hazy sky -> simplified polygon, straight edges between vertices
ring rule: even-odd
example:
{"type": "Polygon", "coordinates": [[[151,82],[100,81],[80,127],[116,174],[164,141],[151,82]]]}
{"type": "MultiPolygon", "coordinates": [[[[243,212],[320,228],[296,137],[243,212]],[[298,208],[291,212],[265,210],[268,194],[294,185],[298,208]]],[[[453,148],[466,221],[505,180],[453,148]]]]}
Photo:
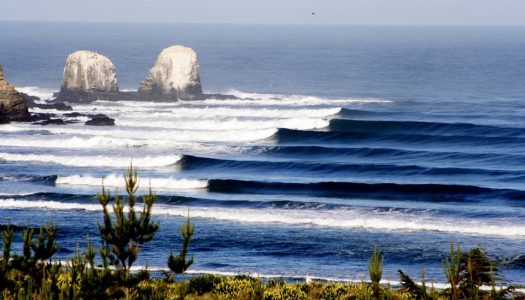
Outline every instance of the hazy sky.
{"type": "Polygon", "coordinates": [[[332,24],[418,24],[431,25],[436,24],[489,25],[525,25],[525,0],[0,0],[0,20],[65,21],[161,22],[190,23],[266,23],[277,24],[281,23],[332,24]]]}

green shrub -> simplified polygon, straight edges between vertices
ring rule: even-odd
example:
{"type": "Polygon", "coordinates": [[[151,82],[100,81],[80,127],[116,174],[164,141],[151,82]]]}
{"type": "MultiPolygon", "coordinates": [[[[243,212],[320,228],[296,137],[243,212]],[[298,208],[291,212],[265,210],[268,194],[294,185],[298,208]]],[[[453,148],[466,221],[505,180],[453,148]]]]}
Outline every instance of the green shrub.
{"type": "Polygon", "coordinates": [[[273,288],[266,289],[263,296],[263,300],[300,300],[307,299],[307,294],[301,290],[300,286],[293,284],[288,284],[284,285],[274,285],[273,288]]]}
{"type": "Polygon", "coordinates": [[[334,300],[339,299],[339,297],[345,294],[347,290],[346,286],[340,283],[328,283],[322,285],[322,289],[320,294],[319,297],[320,300],[334,300]]]}
{"type": "Polygon", "coordinates": [[[253,299],[252,297],[257,294],[261,293],[261,284],[260,280],[246,279],[225,278],[225,279],[215,286],[214,293],[227,299],[235,300],[238,299],[253,299]]]}
{"type": "Polygon", "coordinates": [[[197,295],[201,295],[215,291],[215,287],[221,283],[223,279],[223,277],[218,276],[210,274],[206,274],[204,275],[192,278],[189,281],[189,293],[196,293],[197,295]]]}
{"type": "Polygon", "coordinates": [[[445,275],[450,286],[450,296],[451,300],[459,299],[460,295],[459,288],[458,286],[460,281],[461,259],[460,244],[455,245],[452,241],[450,247],[450,257],[445,259],[443,262],[443,266],[445,275]]]}
{"type": "Polygon", "coordinates": [[[372,288],[376,299],[380,299],[380,281],[382,276],[384,259],[376,245],[373,252],[371,257],[368,262],[368,267],[369,271],[370,279],[372,283],[372,288]]]}

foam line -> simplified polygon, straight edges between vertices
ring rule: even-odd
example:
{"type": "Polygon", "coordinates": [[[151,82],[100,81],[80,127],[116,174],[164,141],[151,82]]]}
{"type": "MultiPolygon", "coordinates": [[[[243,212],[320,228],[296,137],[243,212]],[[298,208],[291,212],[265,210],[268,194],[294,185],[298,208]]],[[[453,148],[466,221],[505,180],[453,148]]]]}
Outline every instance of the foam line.
{"type": "MultiPolygon", "coordinates": [[[[104,185],[110,187],[123,187],[124,183],[124,179],[122,175],[111,174],[102,178],[89,176],[78,175],[64,176],[60,176],[56,179],[55,184],[58,185],[87,186],[100,187],[103,181],[104,185]]],[[[150,187],[154,189],[169,190],[177,190],[196,189],[207,188],[207,180],[184,179],[174,178],[152,178],[150,179],[143,177],[140,184],[141,187],[150,187]]]]}
{"type": "Polygon", "coordinates": [[[154,156],[137,157],[115,156],[104,156],[100,155],[96,156],[75,156],[53,155],[29,154],[22,154],[0,153],[0,159],[8,161],[33,162],[53,163],[68,166],[91,167],[103,167],[124,168],[130,165],[131,160],[135,166],[144,168],[153,167],[169,166],[177,162],[182,158],[178,155],[154,156]]]}
{"type": "MultiPolygon", "coordinates": [[[[425,231],[455,233],[467,235],[487,235],[522,239],[525,235],[525,225],[516,225],[500,224],[484,220],[460,220],[433,216],[429,214],[425,215],[394,212],[380,212],[362,209],[315,210],[309,209],[300,210],[282,209],[227,208],[215,207],[200,207],[178,206],[158,204],[153,210],[153,214],[173,216],[186,217],[189,209],[193,218],[202,218],[244,223],[277,224],[283,224],[301,226],[315,226],[333,228],[360,229],[379,231],[405,231],[409,232],[420,231],[425,231]]],[[[95,211],[100,210],[100,206],[93,204],[65,203],[54,201],[33,201],[6,199],[1,199],[0,208],[11,208],[65,210],[78,210],[95,211]]]]}

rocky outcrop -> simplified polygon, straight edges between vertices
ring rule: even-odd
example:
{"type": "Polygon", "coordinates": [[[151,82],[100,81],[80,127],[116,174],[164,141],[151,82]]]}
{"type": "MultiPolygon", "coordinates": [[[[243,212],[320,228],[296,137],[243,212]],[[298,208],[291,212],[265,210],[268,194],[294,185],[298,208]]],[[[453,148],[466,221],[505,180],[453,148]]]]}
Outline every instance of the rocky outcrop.
{"type": "Polygon", "coordinates": [[[72,106],[66,104],[62,102],[54,101],[53,101],[49,103],[40,103],[41,99],[38,97],[23,93],[20,93],[23,99],[26,103],[29,108],[50,109],[60,110],[65,111],[71,111],[73,110],[72,106]]]}
{"type": "Polygon", "coordinates": [[[96,92],[104,93],[111,92],[118,92],[116,69],[113,63],[106,57],[97,53],[89,51],[78,51],[69,55],[66,60],[63,75],[63,83],[62,90],[72,92],[83,92],[87,93],[96,92]]]}
{"type": "Polygon", "coordinates": [[[115,120],[107,116],[102,114],[98,114],[98,115],[91,116],[91,120],[86,121],[85,124],[85,125],[92,126],[114,126],[115,124],[115,120]]]}
{"type": "MultiPolygon", "coordinates": [[[[154,66],[150,71],[146,79],[141,83],[138,91],[126,91],[122,92],[118,90],[117,79],[115,67],[109,59],[98,53],[87,51],[78,51],[68,56],[64,70],[64,82],[60,91],[54,94],[55,102],[44,105],[56,105],[55,103],[64,102],[69,104],[74,103],[90,102],[98,100],[116,101],[120,100],[131,101],[160,101],[218,99],[236,99],[234,95],[210,94],[203,94],[200,80],[199,67],[196,53],[190,48],[179,46],[171,46],[160,53],[154,66]]],[[[35,108],[42,104],[34,103],[35,108]]],[[[62,105],[65,110],[67,105],[62,105]]]]}
{"type": "Polygon", "coordinates": [[[15,86],[8,83],[4,80],[4,75],[2,65],[0,65],[0,123],[5,123],[11,121],[29,121],[31,117],[29,111],[28,113],[28,108],[21,95],[16,91],[15,86]]]}
{"type": "Polygon", "coordinates": [[[199,67],[196,53],[190,48],[178,45],[164,49],[159,55],[155,64],[151,69],[146,79],[140,84],[139,93],[150,94],[172,95],[177,98],[186,99],[202,98],[202,92],[199,67]]]}

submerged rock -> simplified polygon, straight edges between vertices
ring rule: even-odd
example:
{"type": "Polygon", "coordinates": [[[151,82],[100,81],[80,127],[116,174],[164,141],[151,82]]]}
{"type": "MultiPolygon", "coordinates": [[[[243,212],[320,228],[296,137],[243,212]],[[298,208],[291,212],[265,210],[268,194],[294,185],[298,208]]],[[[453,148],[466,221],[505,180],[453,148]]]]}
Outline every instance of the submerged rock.
{"type": "Polygon", "coordinates": [[[100,92],[104,93],[111,92],[118,92],[118,87],[116,69],[113,63],[106,57],[97,53],[89,51],[76,51],[67,57],[63,75],[63,82],[62,91],[73,92],[85,92],[83,93],[100,92]]]}
{"type": "Polygon", "coordinates": [[[200,75],[199,66],[196,53],[193,49],[179,45],[175,45],[165,49],[159,54],[155,64],[151,69],[146,79],[140,84],[139,93],[171,95],[183,99],[190,99],[202,97],[202,89],[200,79],[200,75]]]}
{"type": "Polygon", "coordinates": [[[115,120],[103,114],[99,114],[97,115],[91,116],[91,120],[86,121],[85,124],[85,125],[92,126],[114,126],[115,124],[115,120]]]}
{"type": "Polygon", "coordinates": [[[29,121],[31,117],[26,104],[21,95],[16,91],[15,86],[8,83],[4,80],[3,68],[0,64],[0,123],[6,123],[10,121],[29,121]]]}
{"type": "Polygon", "coordinates": [[[59,119],[60,118],[47,118],[49,119],[45,119],[38,122],[34,122],[33,124],[38,125],[44,125],[42,126],[49,125],[64,125],[76,123],[75,121],[59,119]]]}
{"type": "Polygon", "coordinates": [[[24,93],[20,93],[23,99],[26,103],[29,108],[51,109],[54,109],[64,111],[71,111],[73,110],[72,106],[66,104],[62,102],[54,101],[46,103],[39,103],[37,102],[41,100],[39,97],[30,95],[24,93]]]}

